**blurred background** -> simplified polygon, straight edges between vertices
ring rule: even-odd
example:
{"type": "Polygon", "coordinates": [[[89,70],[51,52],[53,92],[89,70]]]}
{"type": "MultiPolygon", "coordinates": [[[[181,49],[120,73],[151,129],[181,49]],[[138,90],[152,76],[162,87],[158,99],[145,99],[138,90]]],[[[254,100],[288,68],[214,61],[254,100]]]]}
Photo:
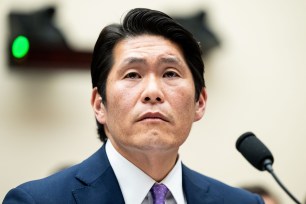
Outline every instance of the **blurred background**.
{"type": "Polygon", "coordinates": [[[306,161],[305,147],[306,143],[306,56],[306,1],[302,0],[289,1],[283,0],[258,1],[194,0],[143,1],[138,0],[118,1],[89,0],[85,1],[63,0],[0,0],[0,108],[0,170],[0,201],[10,189],[26,181],[44,177],[64,167],[78,163],[88,157],[102,145],[97,136],[94,116],[90,105],[91,81],[89,68],[90,54],[100,31],[106,24],[119,22],[123,14],[133,7],[146,7],[163,11],[172,16],[194,22],[194,16],[201,16],[195,27],[203,27],[199,33],[213,35],[215,42],[204,55],[206,70],[205,76],[208,94],[208,102],[205,117],[194,125],[189,138],[180,151],[184,163],[195,170],[234,186],[240,186],[260,184],[268,188],[284,203],[292,203],[267,172],[259,172],[250,165],[235,148],[236,139],[245,131],[252,131],[269,147],[275,157],[274,170],[288,188],[300,200],[305,199],[306,193],[305,183],[306,161]],[[28,31],[35,30],[39,34],[16,41],[20,26],[34,21],[41,29],[31,27],[23,28],[28,31]],[[23,50],[12,54],[12,43],[23,50]],[[43,34],[52,34],[60,38],[47,37],[43,34]]]}

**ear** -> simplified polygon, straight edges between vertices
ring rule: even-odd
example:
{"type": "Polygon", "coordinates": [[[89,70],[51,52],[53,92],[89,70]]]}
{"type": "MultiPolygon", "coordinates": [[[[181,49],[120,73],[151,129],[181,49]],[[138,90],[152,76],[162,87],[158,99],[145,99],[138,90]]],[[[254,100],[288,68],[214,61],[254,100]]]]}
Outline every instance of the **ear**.
{"type": "Polygon", "coordinates": [[[96,86],[94,89],[93,87],[91,99],[91,104],[95,114],[95,116],[99,123],[104,124],[105,124],[106,119],[105,116],[106,116],[105,113],[106,110],[104,104],[102,102],[102,98],[98,92],[98,90],[96,86]]]}
{"type": "Polygon", "coordinates": [[[205,88],[202,88],[201,93],[200,91],[199,99],[196,103],[196,108],[194,122],[200,120],[203,116],[205,112],[206,105],[207,99],[207,93],[205,88]]]}

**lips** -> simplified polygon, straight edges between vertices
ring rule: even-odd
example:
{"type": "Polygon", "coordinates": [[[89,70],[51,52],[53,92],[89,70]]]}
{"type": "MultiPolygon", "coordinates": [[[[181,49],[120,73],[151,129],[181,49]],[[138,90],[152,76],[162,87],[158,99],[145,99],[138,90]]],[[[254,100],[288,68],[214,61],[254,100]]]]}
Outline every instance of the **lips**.
{"type": "Polygon", "coordinates": [[[149,121],[162,121],[169,122],[169,120],[166,116],[159,112],[149,112],[142,114],[138,120],[139,121],[144,121],[148,120],[149,121]]]}

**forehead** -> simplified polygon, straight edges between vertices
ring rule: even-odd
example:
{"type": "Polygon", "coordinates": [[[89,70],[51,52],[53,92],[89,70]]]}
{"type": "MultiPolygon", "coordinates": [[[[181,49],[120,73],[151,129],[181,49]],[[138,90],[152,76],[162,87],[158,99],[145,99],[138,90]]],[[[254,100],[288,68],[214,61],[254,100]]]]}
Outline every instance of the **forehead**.
{"type": "Polygon", "coordinates": [[[115,64],[122,63],[127,60],[132,59],[155,60],[162,58],[171,58],[176,59],[183,62],[185,61],[183,55],[182,51],[178,45],[167,39],[161,36],[151,35],[139,35],[141,36],[129,37],[122,40],[115,46],[113,54],[114,54],[114,60],[115,64]]]}

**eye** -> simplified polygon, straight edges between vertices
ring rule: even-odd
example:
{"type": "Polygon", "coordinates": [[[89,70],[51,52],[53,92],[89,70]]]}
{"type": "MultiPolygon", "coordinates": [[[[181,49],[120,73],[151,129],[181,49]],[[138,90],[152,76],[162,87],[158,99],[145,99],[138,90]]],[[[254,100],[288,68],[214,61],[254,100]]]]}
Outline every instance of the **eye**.
{"type": "Polygon", "coordinates": [[[125,78],[132,79],[138,79],[142,77],[136,72],[131,72],[127,74],[123,77],[125,78]]]}
{"type": "Polygon", "coordinates": [[[163,77],[170,78],[179,77],[179,76],[176,72],[172,71],[168,71],[164,73],[163,77]]]}

